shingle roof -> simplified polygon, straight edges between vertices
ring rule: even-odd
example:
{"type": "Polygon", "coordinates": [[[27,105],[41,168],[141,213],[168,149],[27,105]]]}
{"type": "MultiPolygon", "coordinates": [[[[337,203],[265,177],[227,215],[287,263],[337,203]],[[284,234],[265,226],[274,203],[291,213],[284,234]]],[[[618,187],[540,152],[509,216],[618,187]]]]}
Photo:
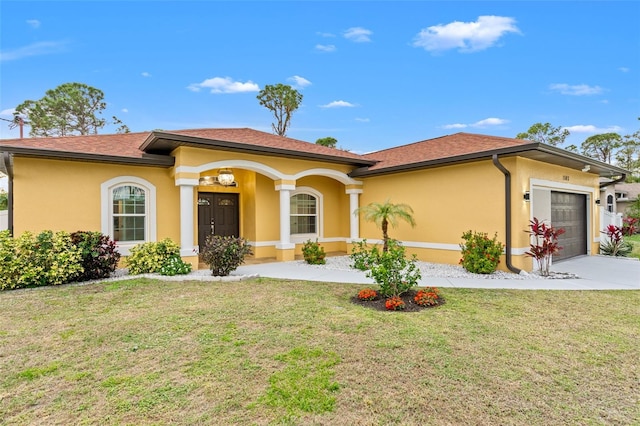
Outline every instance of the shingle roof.
{"type": "Polygon", "coordinates": [[[367,169],[371,171],[422,163],[437,160],[496,150],[497,149],[529,145],[532,141],[509,138],[466,133],[457,133],[455,134],[417,142],[371,153],[364,155],[369,159],[374,159],[380,162],[367,169]]]}

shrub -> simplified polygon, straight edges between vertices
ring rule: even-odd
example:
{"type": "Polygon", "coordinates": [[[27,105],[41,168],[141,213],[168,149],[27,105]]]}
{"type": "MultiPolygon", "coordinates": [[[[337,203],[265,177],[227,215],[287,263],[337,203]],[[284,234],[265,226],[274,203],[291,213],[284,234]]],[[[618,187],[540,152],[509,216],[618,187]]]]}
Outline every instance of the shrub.
{"type": "Polygon", "coordinates": [[[159,242],[150,242],[139,244],[130,250],[130,255],[126,258],[126,262],[129,269],[129,273],[133,275],[147,273],[153,273],[160,272],[161,267],[173,256],[180,256],[180,248],[178,244],[174,242],[169,238],[166,238],[159,242]]]}
{"type": "Polygon", "coordinates": [[[628,217],[623,219],[622,233],[626,236],[631,236],[635,234],[638,230],[638,224],[640,221],[640,219],[633,217],[628,217]]]}
{"type": "Polygon", "coordinates": [[[209,265],[213,276],[227,276],[241,264],[244,262],[244,256],[252,254],[251,247],[245,239],[240,237],[221,236],[209,235],[206,239],[204,247],[201,251],[202,260],[209,265]]]}
{"type": "Polygon", "coordinates": [[[404,301],[398,296],[394,296],[386,300],[385,304],[385,308],[388,310],[392,310],[394,311],[398,310],[402,310],[406,308],[404,301]]]}
{"type": "Polygon", "coordinates": [[[491,240],[486,233],[481,233],[469,230],[462,235],[464,243],[460,244],[462,251],[462,256],[459,263],[469,272],[480,274],[490,274],[495,272],[500,261],[499,259],[504,249],[504,245],[497,240],[497,232],[491,240]]]}
{"type": "Polygon", "coordinates": [[[308,264],[317,265],[326,263],[325,259],[326,255],[324,250],[317,241],[317,238],[316,241],[307,240],[302,247],[302,251],[304,259],[308,264]]]}
{"type": "Polygon", "coordinates": [[[353,263],[353,267],[359,270],[364,271],[368,270],[372,264],[376,262],[379,257],[380,253],[376,246],[370,249],[368,247],[366,243],[366,239],[354,243],[350,257],[353,263]]]}
{"type": "Polygon", "coordinates": [[[374,290],[369,288],[365,288],[365,289],[360,290],[357,295],[358,299],[368,301],[374,300],[377,296],[377,292],[374,290]]]}
{"type": "Polygon", "coordinates": [[[79,231],[71,234],[71,239],[73,244],[80,249],[82,259],[81,264],[84,271],[75,277],[76,282],[109,277],[115,270],[121,255],[116,250],[116,243],[109,237],[98,232],[91,232],[79,231]]]}
{"type": "Polygon", "coordinates": [[[415,294],[414,300],[418,305],[423,306],[434,306],[438,304],[439,298],[439,290],[434,287],[427,287],[420,290],[415,294]]]}
{"type": "Polygon", "coordinates": [[[525,231],[532,237],[535,238],[535,244],[530,244],[530,250],[524,254],[534,258],[538,265],[541,276],[548,276],[550,263],[553,255],[562,249],[558,243],[558,237],[565,232],[562,228],[557,229],[542,222],[535,218],[530,221],[529,230],[525,231]]]}
{"type": "Polygon", "coordinates": [[[632,246],[628,243],[624,241],[623,232],[623,228],[615,225],[608,225],[606,229],[602,232],[607,234],[608,239],[600,244],[600,252],[604,255],[626,257],[632,252],[632,246]]]}
{"type": "Polygon", "coordinates": [[[83,271],[81,263],[82,256],[79,248],[72,243],[70,235],[65,231],[55,232],[47,230],[35,235],[30,232],[25,232],[18,239],[13,239],[7,231],[1,231],[0,236],[0,289],[11,289],[36,286],[57,285],[67,283],[83,271]]]}
{"type": "Polygon", "coordinates": [[[169,276],[182,275],[190,273],[192,269],[192,265],[189,263],[183,261],[179,255],[173,255],[164,262],[159,271],[161,275],[169,276]]]}
{"type": "Polygon", "coordinates": [[[396,240],[390,239],[388,242],[388,251],[379,253],[376,248],[372,249],[378,253],[375,256],[371,255],[370,259],[377,258],[366,273],[368,277],[373,278],[380,287],[380,295],[384,297],[399,296],[409,290],[416,285],[421,276],[420,272],[416,264],[417,259],[415,255],[410,260],[406,260],[404,247],[396,240]]]}

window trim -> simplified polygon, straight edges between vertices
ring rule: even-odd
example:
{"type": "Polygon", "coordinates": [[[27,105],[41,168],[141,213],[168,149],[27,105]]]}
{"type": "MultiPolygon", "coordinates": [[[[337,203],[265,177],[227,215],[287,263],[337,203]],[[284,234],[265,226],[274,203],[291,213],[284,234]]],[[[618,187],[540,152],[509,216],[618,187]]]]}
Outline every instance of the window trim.
{"type": "Polygon", "coordinates": [[[140,243],[156,241],[157,236],[156,229],[157,225],[156,220],[156,189],[154,185],[145,179],[133,176],[120,176],[101,183],[101,230],[102,234],[107,235],[114,240],[113,225],[113,208],[112,206],[113,190],[118,187],[125,186],[135,186],[145,191],[145,237],[144,241],[117,242],[118,251],[125,256],[129,255],[129,250],[140,243]]]}
{"type": "MultiPolygon", "coordinates": [[[[300,243],[305,242],[310,239],[323,238],[323,194],[312,187],[298,187],[290,192],[290,199],[296,195],[304,194],[312,196],[316,199],[316,233],[294,234],[290,232],[290,239],[292,243],[300,243]]],[[[289,221],[293,213],[289,212],[289,221]]]]}

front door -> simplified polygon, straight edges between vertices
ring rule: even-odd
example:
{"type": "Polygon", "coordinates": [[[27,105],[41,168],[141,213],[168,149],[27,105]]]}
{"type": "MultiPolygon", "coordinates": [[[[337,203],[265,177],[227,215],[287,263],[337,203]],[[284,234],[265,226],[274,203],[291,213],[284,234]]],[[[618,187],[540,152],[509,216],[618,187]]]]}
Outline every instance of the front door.
{"type": "Polygon", "coordinates": [[[205,243],[207,235],[234,236],[239,237],[239,211],[238,204],[239,196],[235,193],[198,193],[198,244],[202,247],[205,243]]]}

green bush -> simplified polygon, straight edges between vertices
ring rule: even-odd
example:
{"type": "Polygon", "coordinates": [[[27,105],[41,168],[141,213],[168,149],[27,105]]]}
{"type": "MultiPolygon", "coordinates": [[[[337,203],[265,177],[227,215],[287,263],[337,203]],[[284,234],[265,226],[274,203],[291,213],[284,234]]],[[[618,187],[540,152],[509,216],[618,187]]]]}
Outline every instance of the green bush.
{"type": "Polygon", "coordinates": [[[504,249],[503,244],[497,240],[497,232],[493,239],[489,239],[487,233],[473,232],[469,230],[462,235],[464,243],[460,244],[462,251],[462,256],[459,263],[469,272],[480,274],[491,274],[496,270],[500,260],[500,256],[504,249]]]}
{"type": "Polygon", "coordinates": [[[245,239],[240,237],[221,236],[209,235],[206,239],[204,247],[201,250],[201,257],[204,263],[208,264],[214,276],[227,276],[244,262],[244,256],[252,254],[251,247],[245,239]]]}
{"type": "Polygon", "coordinates": [[[173,255],[163,264],[159,271],[161,275],[169,276],[182,275],[190,273],[192,269],[192,265],[189,263],[183,261],[179,255],[173,255]]]}
{"type": "Polygon", "coordinates": [[[71,239],[74,245],[80,248],[82,258],[81,263],[84,271],[74,278],[77,281],[83,281],[95,279],[108,278],[115,270],[121,257],[120,253],[116,251],[116,243],[109,237],[98,232],[82,231],[71,233],[71,239]]]}
{"type": "Polygon", "coordinates": [[[308,264],[317,265],[326,263],[325,259],[326,255],[324,250],[317,241],[314,242],[309,240],[304,243],[302,249],[303,257],[308,264]]]}
{"type": "Polygon", "coordinates": [[[129,269],[129,273],[133,275],[147,273],[153,273],[160,272],[162,267],[171,257],[180,256],[180,248],[178,244],[174,242],[168,237],[159,242],[149,242],[140,244],[134,247],[130,250],[130,254],[126,259],[126,263],[129,269]]]}
{"type": "Polygon", "coordinates": [[[350,257],[353,263],[352,266],[358,270],[365,271],[369,269],[372,264],[376,262],[380,255],[380,252],[375,245],[370,250],[366,242],[366,238],[361,241],[354,243],[350,257]]]}
{"type": "Polygon", "coordinates": [[[73,244],[70,234],[63,232],[44,231],[36,235],[30,232],[26,232],[16,239],[12,238],[8,231],[1,231],[0,236],[0,289],[12,289],[37,286],[56,285],[67,283],[83,272],[81,250],[73,244]]]}
{"type": "Polygon", "coordinates": [[[406,259],[404,247],[398,241],[393,239],[388,239],[388,252],[379,252],[375,246],[371,252],[377,253],[368,257],[373,263],[369,265],[369,269],[366,274],[368,277],[373,278],[380,287],[379,293],[383,297],[399,296],[416,286],[421,277],[421,273],[416,264],[417,259],[415,255],[409,260],[406,259]]]}

